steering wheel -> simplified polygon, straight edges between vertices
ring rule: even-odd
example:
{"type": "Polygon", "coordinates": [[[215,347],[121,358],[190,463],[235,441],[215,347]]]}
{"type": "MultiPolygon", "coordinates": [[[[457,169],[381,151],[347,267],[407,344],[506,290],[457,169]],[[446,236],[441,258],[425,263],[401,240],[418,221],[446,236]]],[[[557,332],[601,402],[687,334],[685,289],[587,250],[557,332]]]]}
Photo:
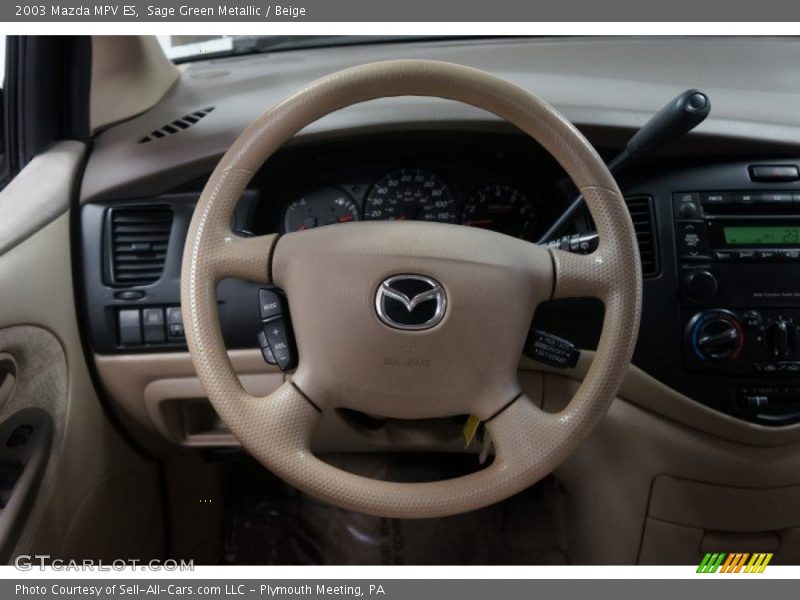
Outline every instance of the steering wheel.
{"type": "Polygon", "coordinates": [[[629,365],[638,332],[641,302],[641,267],[633,226],[617,184],[592,146],[569,122],[545,102],[511,83],[478,70],[448,63],[410,60],[370,64],[341,71],[312,83],[262,115],[242,133],[220,161],[204,189],[190,225],[182,263],[181,300],[187,342],[194,366],[211,403],[245,449],[268,469],[302,491],[337,506],[368,514],[399,518],[439,517],[470,511],[504,499],[535,483],[567,459],[598,423],[612,401],[629,365]],[[554,156],[582,192],[599,232],[600,245],[591,255],[574,255],[481,229],[423,222],[364,222],[338,225],[278,236],[239,237],[229,229],[235,205],[256,171],[289,138],[310,123],[338,109],[374,99],[398,96],[431,96],[463,102],[488,111],[519,127],[554,156]],[[495,447],[495,458],[488,467],[461,477],[424,483],[401,483],[371,479],[343,471],[318,459],[309,448],[321,411],[340,407],[396,418],[415,419],[474,414],[484,421],[495,447]],[[300,362],[292,378],[267,397],[255,397],[245,392],[228,359],[218,318],[217,284],[227,276],[275,284],[287,293],[300,362]],[[556,415],[542,411],[521,391],[516,372],[534,310],[544,300],[566,297],[597,297],[606,305],[602,333],[592,365],[568,406],[556,415]]]}

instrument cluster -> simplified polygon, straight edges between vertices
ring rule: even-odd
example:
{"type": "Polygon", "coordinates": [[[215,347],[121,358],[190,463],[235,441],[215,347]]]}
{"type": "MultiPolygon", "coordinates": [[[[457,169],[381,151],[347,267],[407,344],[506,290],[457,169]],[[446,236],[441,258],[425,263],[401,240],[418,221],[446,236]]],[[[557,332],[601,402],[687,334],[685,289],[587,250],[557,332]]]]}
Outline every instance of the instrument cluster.
{"type": "Polygon", "coordinates": [[[296,232],[327,225],[364,220],[423,221],[446,223],[485,228],[525,240],[533,240],[541,224],[536,202],[531,191],[515,182],[510,182],[502,178],[480,177],[454,178],[433,168],[411,166],[389,169],[373,180],[356,184],[341,183],[320,185],[290,197],[283,211],[281,226],[282,233],[296,232]]]}

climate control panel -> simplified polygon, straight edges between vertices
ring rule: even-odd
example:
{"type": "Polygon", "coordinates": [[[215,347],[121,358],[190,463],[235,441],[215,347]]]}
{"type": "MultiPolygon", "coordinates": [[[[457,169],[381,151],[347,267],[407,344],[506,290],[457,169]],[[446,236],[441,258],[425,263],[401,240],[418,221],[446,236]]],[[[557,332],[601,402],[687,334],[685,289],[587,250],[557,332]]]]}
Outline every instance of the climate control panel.
{"type": "Polygon", "coordinates": [[[800,377],[800,309],[712,309],[697,311],[687,310],[684,315],[684,356],[687,370],[714,371],[746,376],[791,377],[800,377]]]}

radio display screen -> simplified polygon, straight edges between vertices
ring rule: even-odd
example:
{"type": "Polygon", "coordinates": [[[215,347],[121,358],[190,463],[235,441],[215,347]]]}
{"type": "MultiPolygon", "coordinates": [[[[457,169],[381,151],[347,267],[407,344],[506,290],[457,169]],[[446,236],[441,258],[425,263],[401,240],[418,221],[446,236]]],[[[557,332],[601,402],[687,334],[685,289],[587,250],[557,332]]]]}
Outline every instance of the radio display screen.
{"type": "Polygon", "coordinates": [[[800,225],[794,225],[790,226],[724,226],[723,229],[726,245],[763,246],[800,245],[800,225]]]}

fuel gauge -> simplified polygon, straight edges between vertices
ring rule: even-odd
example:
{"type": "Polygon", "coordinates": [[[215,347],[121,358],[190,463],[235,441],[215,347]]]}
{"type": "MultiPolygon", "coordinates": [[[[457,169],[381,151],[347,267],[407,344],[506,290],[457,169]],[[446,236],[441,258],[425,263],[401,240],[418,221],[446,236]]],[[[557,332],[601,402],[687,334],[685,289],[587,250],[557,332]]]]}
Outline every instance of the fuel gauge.
{"type": "Polygon", "coordinates": [[[516,188],[505,184],[492,184],[484,187],[474,192],[467,201],[463,210],[462,224],[469,226],[484,228],[527,240],[531,240],[536,226],[536,211],[530,199],[522,192],[516,188]]]}
{"type": "Polygon", "coordinates": [[[352,197],[341,189],[333,187],[323,187],[315,190],[299,198],[287,206],[284,213],[283,226],[283,233],[296,232],[332,224],[359,221],[359,209],[352,197]]]}

